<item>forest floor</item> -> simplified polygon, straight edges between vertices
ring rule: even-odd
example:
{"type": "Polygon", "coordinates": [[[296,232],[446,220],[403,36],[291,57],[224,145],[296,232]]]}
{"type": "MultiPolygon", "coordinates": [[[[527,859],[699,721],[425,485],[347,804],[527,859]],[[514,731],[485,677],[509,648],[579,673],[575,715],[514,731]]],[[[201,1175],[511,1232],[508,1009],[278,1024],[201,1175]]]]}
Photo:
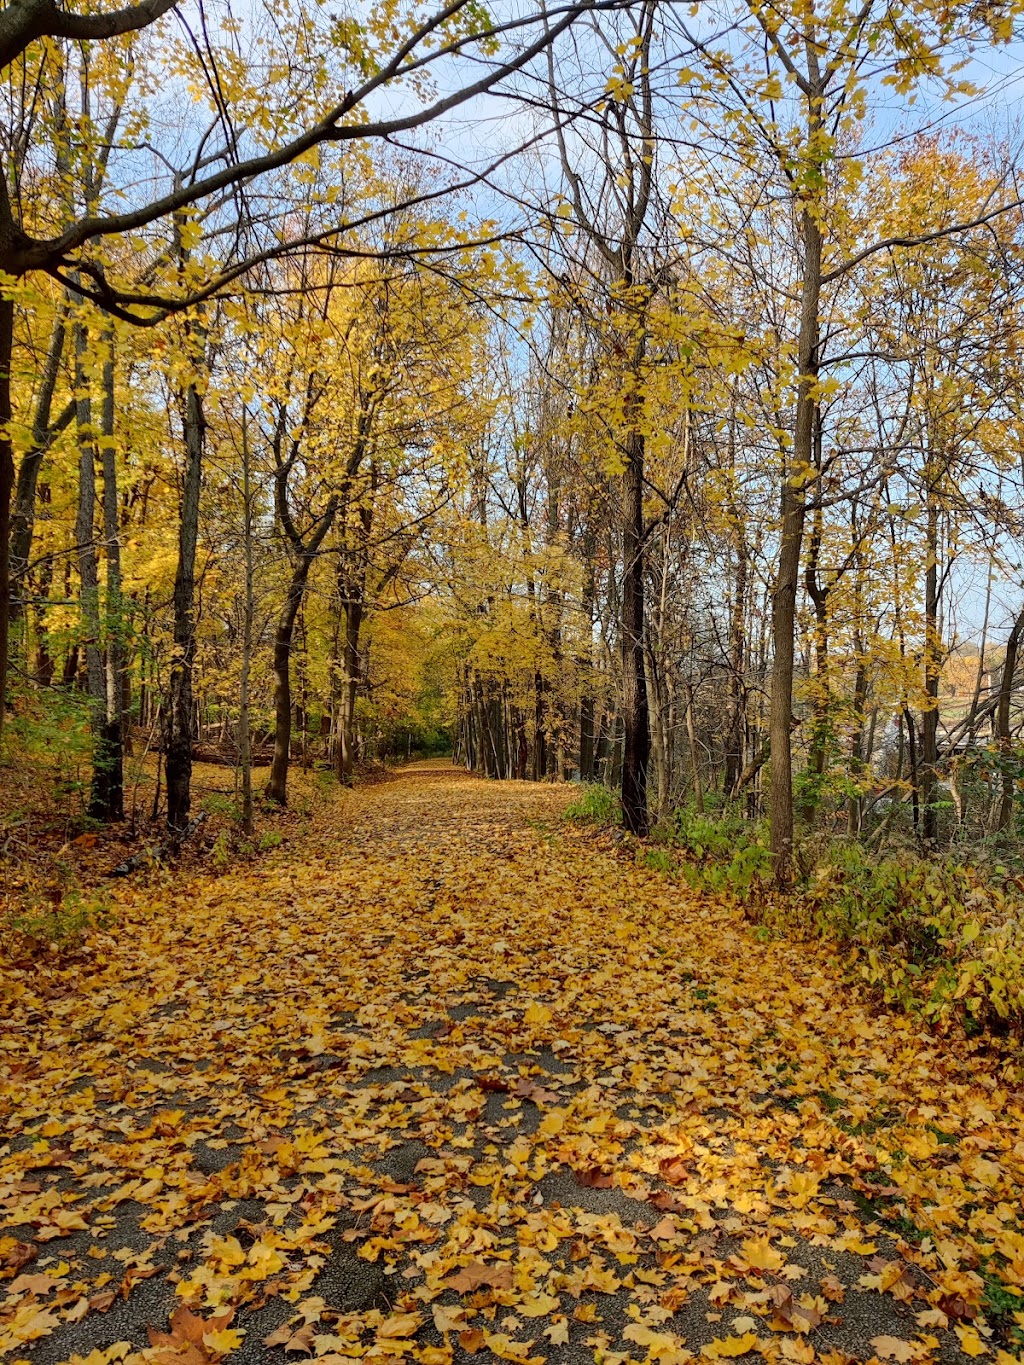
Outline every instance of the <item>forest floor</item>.
{"type": "Polygon", "coordinates": [[[566,789],[478,780],[425,763],[382,785],[327,801],[299,837],[243,868],[152,874],[115,887],[112,919],[73,957],[0,968],[0,1348],[6,1361],[206,1365],[210,1362],[352,1361],[684,1362],[693,1356],[793,1362],[1020,1360],[1024,1321],[1024,1097],[995,1050],[929,1034],[915,1019],[882,1011],[830,968],[822,951],[759,931],[737,911],[637,865],[609,838],[565,825],[566,789]]]}

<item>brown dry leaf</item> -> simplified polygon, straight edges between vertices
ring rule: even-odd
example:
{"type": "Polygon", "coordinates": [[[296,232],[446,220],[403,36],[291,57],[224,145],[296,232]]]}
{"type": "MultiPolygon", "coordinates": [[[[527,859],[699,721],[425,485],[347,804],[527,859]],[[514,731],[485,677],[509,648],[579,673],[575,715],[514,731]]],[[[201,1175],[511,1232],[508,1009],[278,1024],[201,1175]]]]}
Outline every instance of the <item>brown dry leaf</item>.
{"type": "Polygon", "coordinates": [[[447,1278],[446,1284],[462,1293],[470,1293],[484,1286],[496,1289],[510,1289],[512,1285],[512,1270],[509,1264],[488,1265],[480,1261],[475,1261],[447,1278]]]}
{"type": "Polygon", "coordinates": [[[834,1275],[825,1274],[820,1281],[822,1295],[831,1302],[840,1303],[844,1302],[846,1291],[845,1287],[834,1275]]]}
{"type": "Polygon", "coordinates": [[[574,1169],[573,1174],[578,1184],[586,1188],[608,1189],[613,1187],[613,1178],[611,1174],[604,1171],[599,1167],[594,1166],[581,1169],[574,1169]]]}
{"type": "Polygon", "coordinates": [[[538,1084],[526,1078],[521,1077],[516,1082],[511,1092],[514,1096],[526,1099],[539,1106],[546,1105],[557,1105],[562,1098],[557,1093],[538,1084]]]}
{"type": "Polygon", "coordinates": [[[682,1157],[676,1156],[663,1159],[659,1164],[660,1177],[670,1184],[684,1184],[690,1176],[690,1168],[682,1157]]]}

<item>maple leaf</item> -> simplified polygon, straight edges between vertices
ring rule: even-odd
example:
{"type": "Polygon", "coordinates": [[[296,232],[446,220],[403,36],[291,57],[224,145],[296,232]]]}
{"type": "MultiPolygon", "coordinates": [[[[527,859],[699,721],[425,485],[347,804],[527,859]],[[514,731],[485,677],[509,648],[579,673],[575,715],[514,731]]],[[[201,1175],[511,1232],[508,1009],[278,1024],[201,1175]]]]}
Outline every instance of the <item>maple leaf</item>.
{"type": "Polygon", "coordinates": [[[440,1332],[460,1332],[467,1327],[467,1311],[460,1306],[448,1306],[435,1303],[432,1307],[432,1313],[435,1327],[440,1332]]]}
{"type": "Polygon", "coordinates": [[[742,1258],[750,1267],[761,1270],[778,1271],[785,1263],[785,1258],[779,1251],[772,1247],[767,1238],[752,1238],[741,1243],[740,1251],[742,1258]]]}
{"type": "Polygon", "coordinates": [[[701,1353],[711,1358],[726,1358],[737,1357],[747,1354],[758,1346],[758,1338],[755,1332],[747,1332],[740,1336],[731,1336],[721,1339],[715,1339],[701,1348],[701,1353]]]}
{"type": "Polygon", "coordinates": [[[825,1274],[820,1281],[822,1295],[831,1302],[840,1303],[844,1301],[846,1292],[845,1287],[834,1275],[825,1274]]]}
{"type": "Polygon", "coordinates": [[[497,1289],[508,1289],[512,1287],[512,1267],[506,1263],[495,1265],[488,1265],[479,1261],[474,1261],[456,1273],[448,1277],[446,1284],[462,1293],[472,1292],[485,1285],[497,1289]]]}
{"type": "Polygon", "coordinates": [[[546,1336],[552,1344],[557,1346],[568,1344],[570,1339],[569,1335],[568,1320],[564,1318],[553,1320],[541,1333],[546,1336]]]}
{"type": "Polygon", "coordinates": [[[960,1349],[967,1356],[979,1356],[989,1353],[989,1348],[982,1340],[977,1330],[973,1327],[957,1324],[954,1329],[960,1342],[960,1349]]]}
{"type": "Polygon", "coordinates": [[[30,1263],[38,1255],[38,1248],[33,1242],[22,1242],[12,1238],[0,1239],[0,1266],[6,1274],[15,1274],[25,1265],[30,1263]]]}
{"type": "Polygon", "coordinates": [[[547,1105],[558,1104],[561,1098],[557,1093],[543,1087],[527,1078],[521,1077],[516,1082],[512,1091],[513,1095],[520,1098],[524,1098],[538,1105],[547,1105]]]}
{"type": "Polygon", "coordinates": [[[482,1074],[476,1076],[476,1083],[482,1091],[493,1093],[509,1093],[512,1087],[509,1082],[498,1076],[482,1074]]]}
{"type": "Polygon", "coordinates": [[[901,1339],[887,1334],[871,1338],[870,1343],[878,1356],[900,1362],[910,1362],[920,1353],[920,1349],[901,1339]]]}
{"type": "Polygon", "coordinates": [[[203,1333],[202,1343],[210,1353],[215,1356],[225,1355],[239,1348],[245,1336],[245,1332],[234,1328],[224,1328],[203,1333]]]}
{"type": "Polygon", "coordinates": [[[573,1173],[575,1179],[578,1184],[585,1188],[606,1189],[612,1188],[614,1182],[612,1175],[597,1165],[580,1169],[574,1168],[573,1173]]]}
{"type": "Polygon", "coordinates": [[[389,1316],[377,1329],[376,1334],[379,1339],[385,1340],[402,1339],[414,1336],[423,1322],[423,1316],[418,1313],[406,1313],[389,1316]]]}
{"type": "Polygon", "coordinates": [[[550,1294],[539,1293],[522,1299],[516,1306],[516,1312],[521,1316],[529,1318],[536,1318],[549,1315],[553,1311],[557,1310],[561,1305],[558,1297],[550,1294]]]}
{"type": "Polygon", "coordinates": [[[682,1157],[676,1156],[662,1159],[659,1163],[659,1172],[662,1178],[669,1184],[683,1184],[689,1179],[690,1169],[682,1157]]]}

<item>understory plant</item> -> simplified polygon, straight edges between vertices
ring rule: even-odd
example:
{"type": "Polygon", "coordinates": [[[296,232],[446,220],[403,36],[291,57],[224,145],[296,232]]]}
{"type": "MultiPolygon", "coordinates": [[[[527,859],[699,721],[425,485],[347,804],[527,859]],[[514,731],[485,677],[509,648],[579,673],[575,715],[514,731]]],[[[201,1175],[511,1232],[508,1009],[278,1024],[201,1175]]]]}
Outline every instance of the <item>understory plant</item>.
{"type": "Polygon", "coordinates": [[[1020,1031],[1024,1026],[1024,898],[1015,882],[997,880],[968,865],[941,859],[926,859],[913,853],[877,858],[856,843],[834,846],[797,894],[791,910],[823,936],[844,945],[846,955],[859,974],[893,1003],[919,1009],[933,1020],[960,1013],[969,1030],[1020,1031]]]}

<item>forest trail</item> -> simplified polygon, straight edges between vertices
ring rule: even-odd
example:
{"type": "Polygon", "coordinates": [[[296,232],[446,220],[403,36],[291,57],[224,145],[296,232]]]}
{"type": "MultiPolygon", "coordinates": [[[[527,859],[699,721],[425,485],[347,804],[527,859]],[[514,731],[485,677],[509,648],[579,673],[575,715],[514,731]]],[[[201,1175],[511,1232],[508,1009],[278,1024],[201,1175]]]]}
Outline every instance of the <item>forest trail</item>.
{"type": "Polygon", "coordinates": [[[1024,1275],[1022,1094],[999,1080],[998,1059],[932,1038],[909,1018],[884,1014],[835,976],[816,949],[759,936],[736,911],[630,862],[606,841],[564,825],[565,788],[481,781],[436,763],[338,800],[299,837],[251,868],[119,890],[115,919],[81,962],[0,976],[0,1122],[0,1350],[6,1360],[107,1362],[344,1361],[686,1361],[693,1355],[793,1361],[1020,1359],[1024,1275]]]}

